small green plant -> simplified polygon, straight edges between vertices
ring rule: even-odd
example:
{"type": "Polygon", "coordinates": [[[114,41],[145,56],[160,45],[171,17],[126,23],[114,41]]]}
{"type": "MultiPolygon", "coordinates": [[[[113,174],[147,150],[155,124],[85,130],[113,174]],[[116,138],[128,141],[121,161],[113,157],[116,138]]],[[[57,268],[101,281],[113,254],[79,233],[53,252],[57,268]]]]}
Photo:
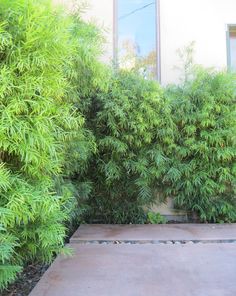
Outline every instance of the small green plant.
{"type": "Polygon", "coordinates": [[[177,55],[178,55],[180,60],[180,64],[179,66],[175,66],[176,69],[179,70],[182,75],[181,74],[181,79],[183,83],[185,83],[190,79],[191,79],[195,66],[194,61],[194,55],[195,43],[193,40],[191,43],[184,47],[177,50],[177,55]]]}
{"type": "Polygon", "coordinates": [[[165,224],[167,221],[165,217],[159,213],[153,212],[148,212],[147,215],[147,222],[151,224],[165,224]]]}

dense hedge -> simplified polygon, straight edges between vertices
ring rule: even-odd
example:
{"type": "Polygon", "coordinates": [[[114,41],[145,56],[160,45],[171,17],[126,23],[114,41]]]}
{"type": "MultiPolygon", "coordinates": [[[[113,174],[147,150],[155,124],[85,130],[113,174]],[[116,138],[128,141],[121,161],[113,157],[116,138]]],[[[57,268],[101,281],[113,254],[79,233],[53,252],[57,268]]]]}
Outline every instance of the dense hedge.
{"type": "Polygon", "coordinates": [[[114,75],[107,90],[98,92],[90,102],[90,107],[86,117],[86,123],[95,136],[98,150],[90,165],[88,172],[89,177],[93,183],[93,192],[88,202],[90,211],[84,220],[91,222],[96,220],[108,223],[144,223],[146,219],[143,208],[154,201],[157,195],[164,200],[169,196],[174,198],[176,207],[197,214],[201,221],[216,222],[231,222],[236,221],[236,199],[235,195],[236,173],[235,157],[236,153],[236,116],[235,112],[236,88],[235,75],[199,69],[191,73],[190,79],[178,86],[170,86],[163,91],[156,82],[145,80],[131,72],[122,72],[114,75]]]}
{"type": "Polygon", "coordinates": [[[90,102],[90,107],[86,113],[87,125],[93,132],[96,139],[97,147],[97,152],[92,161],[88,171],[88,175],[93,184],[93,193],[88,202],[91,211],[88,215],[93,219],[88,221],[96,219],[103,222],[110,223],[143,223],[146,219],[143,209],[143,206],[151,203],[155,198],[155,190],[158,184],[156,178],[159,173],[159,161],[158,157],[161,158],[160,147],[153,147],[153,142],[158,140],[164,143],[168,142],[168,133],[172,131],[165,102],[161,88],[155,81],[149,81],[142,78],[134,73],[126,72],[121,72],[113,74],[107,89],[102,91],[98,91],[90,102]]]}
{"type": "Polygon", "coordinates": [[[166,156],[169,160],[166,164],[166,173],[163,179],[166,189],[166,194],[174,197],[177,207],[198,213],[202,221],[217,222],[225,222],[236,221],[236,127],[236,77],[232,74],[223,73],[198,69],[193,75],[193,78],[187,81],[182,86],[173,86],[167,89],[166,93],[171,107],[171,117],[175,126],[171,145],[165,149],[166,156]]]}

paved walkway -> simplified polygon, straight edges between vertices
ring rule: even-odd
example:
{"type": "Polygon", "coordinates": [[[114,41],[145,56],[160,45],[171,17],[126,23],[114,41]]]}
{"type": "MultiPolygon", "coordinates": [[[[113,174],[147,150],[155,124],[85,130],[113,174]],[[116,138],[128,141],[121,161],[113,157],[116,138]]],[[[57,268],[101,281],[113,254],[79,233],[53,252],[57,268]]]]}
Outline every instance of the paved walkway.
{"type": "Polygon", "coordinates": [[[218,225],[207,224],[205,225],[177,224],[173,225],[82,225],[71,239],[70,246],[74,249],[75,253],[73,257],[59,256],[52,265],[29,296],[236,296],[236,224],[218,225]]]}

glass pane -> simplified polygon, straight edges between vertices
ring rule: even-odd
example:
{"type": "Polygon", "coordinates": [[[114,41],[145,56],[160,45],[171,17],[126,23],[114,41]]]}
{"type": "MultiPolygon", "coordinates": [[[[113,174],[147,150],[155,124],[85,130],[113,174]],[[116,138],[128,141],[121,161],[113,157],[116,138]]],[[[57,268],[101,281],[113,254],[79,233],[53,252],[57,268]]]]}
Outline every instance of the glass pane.
{"type": "Polygon", "coordinates": [[[135,69],[148,78],[157,78],[157,63],[156,40],[156,1],[148,0],[118,0],[118,63],[121,68],[135,69]]]}
{"type": "Polygon", "coordinates": [[[230,56],[231,62],[230,60],[231,69],[235,71],[236,71],[236,32],[230,32],[230,56]]]}

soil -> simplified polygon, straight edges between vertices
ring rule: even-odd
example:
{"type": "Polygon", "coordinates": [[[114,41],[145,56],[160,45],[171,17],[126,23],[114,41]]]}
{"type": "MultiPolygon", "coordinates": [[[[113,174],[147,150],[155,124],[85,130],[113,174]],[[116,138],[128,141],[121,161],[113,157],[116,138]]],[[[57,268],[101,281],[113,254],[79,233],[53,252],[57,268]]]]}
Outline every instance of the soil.
{"type": "Polygon", "coordinates": [[[7,289],[0,293],[1,296],[28,296],[29,294],[38,282],[46,270],[48,269],[49,265],[35,264],[33,264],[26,267],[15,282],[13,284],[9,285],[7,289]]]}

